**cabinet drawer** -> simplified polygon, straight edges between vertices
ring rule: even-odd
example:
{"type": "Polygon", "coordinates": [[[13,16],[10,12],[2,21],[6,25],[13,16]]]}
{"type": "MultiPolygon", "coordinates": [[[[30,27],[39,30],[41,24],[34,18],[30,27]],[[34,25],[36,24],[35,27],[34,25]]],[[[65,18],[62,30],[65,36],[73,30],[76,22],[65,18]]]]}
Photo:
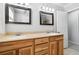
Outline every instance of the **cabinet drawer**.
{"type": "Polygon", "coordinates": [[[63,35],[59,35],[57,39],[55,40],[62,40],[63,39],[63,35]]]}
{"type": "Polygon", "coordinates": [[[54,41],[59,38],[56,36],[52,36],[54,37],[50,37],[50,42],[54,41]]]}
{"type": "Polygon", "coordinates": [[[35,52],[42,51],[40,50],[48,49],[48,43],[44,43],[46,44],[35,45],[35,52]]]}
{"type": "Polygon", "coordinates": [[[48,49],[46,49],[35,53],[35,55],[45,55],[49,54],[48,51],[49,53],[48,49]]]}
{"type": "Polygon", "coordinates": [[[35,39],[35,44],[45,43],[49,41],[47,40],[50,38],[41,38],[39,39],[35,39]]]}
{"type": "Polygon", "coordinates": [[[21,40],[17,41],[5,42],[0,43],[0,47],[7,46],[11,46],[18,45],[22,44],[20,45],[24,44],[28,45],[32,45],[33,40],[29,39],[30,40],[26,39],[28,40],[21,40]]]}
{"type": "Polygon", "coordinates": [[[23,47],[27,46],[31,46],[33,44],[33,40],[24,40],[22,41],[18,41],[6,42],[0,43],[0,52],[4,52],[5,51],[14,49],[23,47]]]}

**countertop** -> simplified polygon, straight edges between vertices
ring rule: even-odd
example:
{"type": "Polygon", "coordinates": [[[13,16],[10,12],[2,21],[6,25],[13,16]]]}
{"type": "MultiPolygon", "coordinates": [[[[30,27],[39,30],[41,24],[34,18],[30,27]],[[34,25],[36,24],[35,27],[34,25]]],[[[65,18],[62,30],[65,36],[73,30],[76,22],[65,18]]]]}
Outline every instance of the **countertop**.
{"type": "Polygon", "coordinates": [[[54,36],[59,35],[64,35],[61,33],[36,33],[34,34],[22,34],[18,36],[16,35],[6,35],[0,36],[0,42],[1,42],[14,41],[19,40],[32,39],[44,37],[54,36]]]}

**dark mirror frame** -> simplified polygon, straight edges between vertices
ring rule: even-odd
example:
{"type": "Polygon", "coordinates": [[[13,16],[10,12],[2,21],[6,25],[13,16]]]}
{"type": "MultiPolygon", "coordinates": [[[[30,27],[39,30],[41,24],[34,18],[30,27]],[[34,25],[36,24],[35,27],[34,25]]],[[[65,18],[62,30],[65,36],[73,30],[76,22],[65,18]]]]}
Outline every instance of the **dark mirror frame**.
{"type": "Polygon", "coordinates": [[[54,14],[53,13],[43,12],[45,11],[40,11],[40,25],[54,25],[54,14]],[[52,17],[52,24],[42,24],[41,13],[49,15],[53,16],[52,17]]]}
{"type": "Polygon", "coordinates": [[[31,8],[27,8],[15,5],[13,5],[6,3],[5,6],[5,21],[6,25],[7,23],[20,24],[31,24],[31,8]],[[9,19],[9,11],[8,7],[11,6],[15,8],[23,9],[24,10],[28,10],[29,12],[29,22],[28,23],[26,22],[27,23],[23,22],[10,22],[9,19]]]}

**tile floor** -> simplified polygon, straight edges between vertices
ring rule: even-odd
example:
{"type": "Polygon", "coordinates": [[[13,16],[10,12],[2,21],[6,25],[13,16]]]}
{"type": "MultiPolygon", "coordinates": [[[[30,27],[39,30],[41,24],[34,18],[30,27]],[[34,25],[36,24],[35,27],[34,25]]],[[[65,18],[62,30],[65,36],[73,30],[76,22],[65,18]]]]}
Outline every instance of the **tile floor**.
{"type": "Polygon", "coordinates": [[[65,49],[64,50],[64,55],[79,55],[79,45],[69,44],[69,48],[65,49]]]}

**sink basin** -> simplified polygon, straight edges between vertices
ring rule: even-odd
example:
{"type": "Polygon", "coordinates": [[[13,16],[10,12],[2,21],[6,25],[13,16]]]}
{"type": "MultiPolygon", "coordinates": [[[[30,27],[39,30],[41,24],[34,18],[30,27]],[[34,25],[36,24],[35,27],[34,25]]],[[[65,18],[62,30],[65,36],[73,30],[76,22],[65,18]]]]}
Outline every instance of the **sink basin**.
{"type": "Polygon", "coordinates": [[[20,34],[16,35],[12,35],[6,36],[10,39],[20,39],[26,37],[26,35],[20,34]]]}

